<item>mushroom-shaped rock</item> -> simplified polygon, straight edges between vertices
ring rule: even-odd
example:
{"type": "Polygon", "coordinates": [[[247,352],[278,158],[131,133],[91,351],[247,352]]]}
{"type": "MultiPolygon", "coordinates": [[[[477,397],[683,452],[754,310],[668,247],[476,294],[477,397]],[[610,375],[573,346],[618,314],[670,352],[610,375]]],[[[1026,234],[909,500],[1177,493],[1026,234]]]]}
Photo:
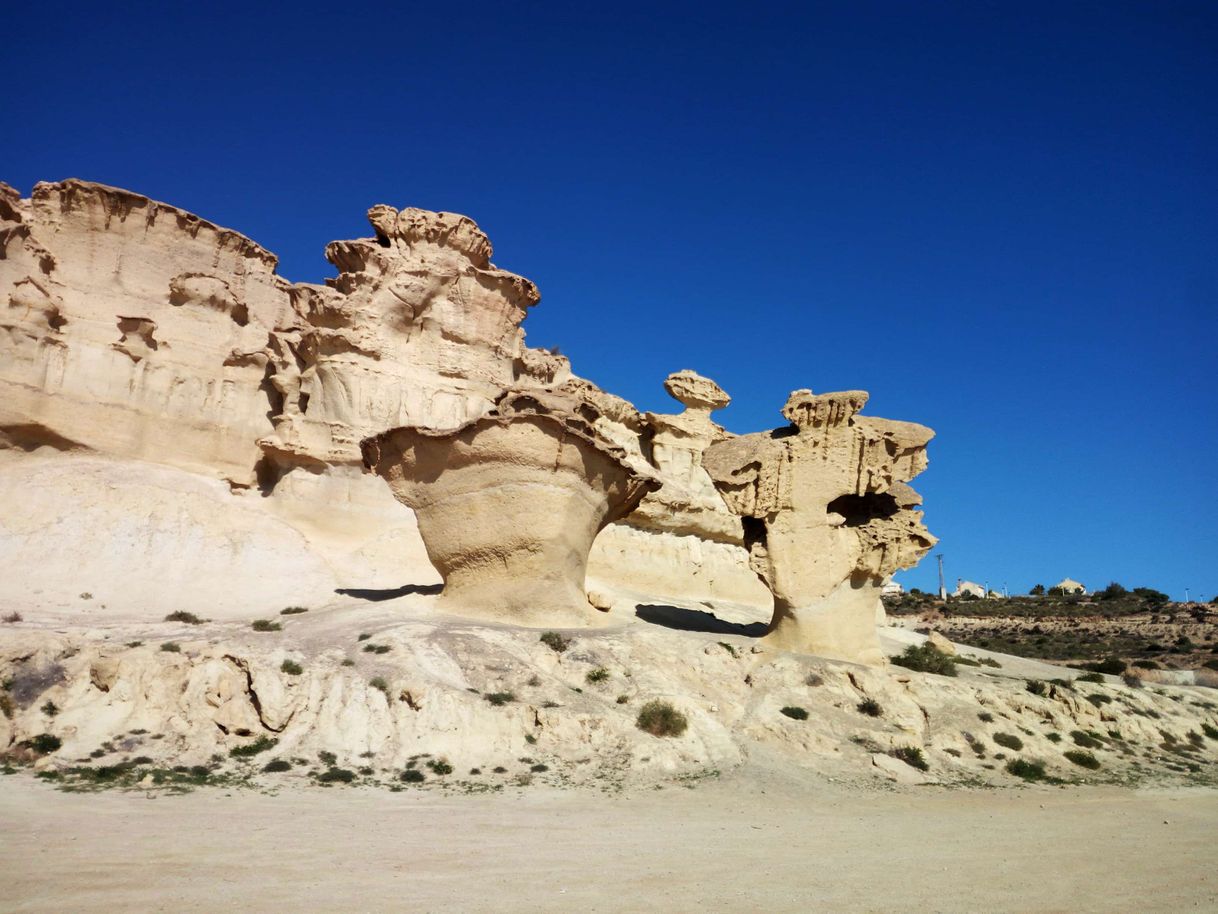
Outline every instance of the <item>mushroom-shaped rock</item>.
{"type": "Polygon", "coordinates": [[[627,462],[625,453],[596,432],[597,407],[583,398],[546,391],[509,391],[499,398],[494,410],[451,431],[412,427],[396,428],[361,442],[365,466],[386,479],[398,500],[414,509],[429,558],[445,580],[440,602],[453,612],[522,625],[595,625],[599,614],[590,606],[584,591],[587,560],[595,535],[607,524],[632,511],[642,497],[660,486],[658,478],[627,462]]]}
{"type": "Polygon", "coordinates": [[[875,630],[876,606],[884,577],[916,563],[936,542],[921,522],[918,494],[905,484],[926,467],[925,449],[934,432],[916,424],[857,416],[869,396],[864,391],[849,391],[819,395],[803,389],[792,394],[782,412],[793,426],[714,442],[703,453],[702,462],[728,506],[742,518],[752,566],[774,594],[775,611],[768,638],[783,649],[875,664],[883,660],[875,630]]]}

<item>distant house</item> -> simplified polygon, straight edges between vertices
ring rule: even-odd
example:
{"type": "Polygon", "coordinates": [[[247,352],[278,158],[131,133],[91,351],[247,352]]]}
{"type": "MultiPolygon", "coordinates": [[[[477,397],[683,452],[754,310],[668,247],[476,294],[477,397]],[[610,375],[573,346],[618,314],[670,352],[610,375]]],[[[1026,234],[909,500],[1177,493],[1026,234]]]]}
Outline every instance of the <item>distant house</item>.
{"type": "Polygon", "coordinates": [[[1084,585],[1072,579],[1066,578],[1054,586],[1053,590],[1066,594],[1073,594],[1086,595],[1087,591],[1084,585]]]}
{"type": "Polygon", "coordinates": [[[979,598],[984,598],[987,592],[983,586],[974,582],[958,579],[956,588],[952,596],[959,597],[966,594],[979,598]]]}
{"type": "Polygon", "coordinates": [[[881,587],[881,596],[900,596],[905,592],[901,584],[889,578],[888,580],[884,581],[881,587]]]}

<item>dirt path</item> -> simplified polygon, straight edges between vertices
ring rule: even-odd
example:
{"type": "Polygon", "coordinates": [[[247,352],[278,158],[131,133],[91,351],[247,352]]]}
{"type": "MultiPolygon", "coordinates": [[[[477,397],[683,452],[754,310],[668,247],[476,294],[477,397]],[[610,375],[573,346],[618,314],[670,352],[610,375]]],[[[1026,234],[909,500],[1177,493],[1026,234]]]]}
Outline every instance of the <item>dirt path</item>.
{"type": "Polygon", "coordinates": [[[1218,905],[1218,877],[1212,866],[1218,819],[1218,792],[1199,790],[1136,792],[1111,789],[869,792],[723,782],[616,797],[538,790],[483,797],[338,789],[288,789],[276,796],[211,790],[150,800],[139,794],[68,795],[21,776],[0,778],[0,910],[7,912],[220,911],[604,912],[619,911],[1159,911],[1214,910],[1218,905]]]}

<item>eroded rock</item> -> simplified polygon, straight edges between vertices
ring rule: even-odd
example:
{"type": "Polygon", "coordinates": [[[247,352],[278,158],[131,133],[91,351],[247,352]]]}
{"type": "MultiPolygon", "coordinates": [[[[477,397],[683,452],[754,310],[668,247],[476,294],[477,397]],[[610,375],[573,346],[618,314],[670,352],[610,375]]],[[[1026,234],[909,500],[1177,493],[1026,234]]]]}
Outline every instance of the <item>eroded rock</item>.
{"type": "Polygon", "coordinates": [[[583,591],[587,562],[594,537],[606,524],[630,512],[644,495],[660,486],[657,478],[628,463],[624,452],[595,432],[600,413],[589,400],[556,393],[515,391],[502,396],[493,411],[450,432],[418,427],[400,427],[363,441],[364,464],[388,481],[396,497],[416,511],[420,531],[430,559],[445,581],[441,601],[460,612],[525,625],[592,625],[595,615],[583,591]]]}
{"type": "Polygon", "coordinates": [[[742,517],[753,568],[774,594],[775,611],[768,638],[785,649],[871,663],[883,660],[875,632],[876,607],[883,578],[915,563],[936,543],[922,523],[916,493],[904,484],[926,467],[925,448],[934,432],[916,424],[857,416],[869,396],[861,390],[817,395],[801,389],[792,393],[782,412],[793,424],[786,428],[721,440],[708,446],[701,460],[730,509],[742,517]]]}

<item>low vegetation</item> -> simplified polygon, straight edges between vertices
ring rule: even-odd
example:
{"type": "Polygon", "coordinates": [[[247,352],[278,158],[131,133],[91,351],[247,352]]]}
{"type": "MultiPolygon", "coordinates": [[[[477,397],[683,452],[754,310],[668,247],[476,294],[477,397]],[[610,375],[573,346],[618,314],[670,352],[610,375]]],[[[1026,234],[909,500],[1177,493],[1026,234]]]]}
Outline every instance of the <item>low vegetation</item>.
{"type": "Polygon", "coordinates": [[[1101,768],[1101,763],[1092,753],[1081,750],[1068,750],[1063,753],[1064,757],[1076,765],[1085,768],[1093,770],[1101,768]]]}
{"type": "Polygon", "coordinates": [[[688,727],[688,719],[668,702],[660,700],[653,700],[646,703],[639,712],[636,723],[639,729],[658,737],[676,737],[682,735],[688,727]]]}
{"type": "Polygon", "coordinates": [[[230,757],[239,758],[246,758],[254,756],[275,747],[278,743],[277,739],[268,737],[264,735],[259,737],[250,743],[230,749],[229,753],[230,757]]]}
{"type": "Polygon", "coordinates": [[[260,619],[254,621],[251,626],[254,631],[259,632],[275,632],[282,631],[282,624],[271,620],[260,619]]]}
{"type": "Polygon", "coordinates": [[[802,707],[794,706],[785,706],[780,709],[780,713],[794,720],[807,720],[809,716],[808,711],[802,707]]]}
{"type": "Polygon", "coordinates": [[[953,658],[939,649],[929,642],[925,642],[920,645],[909,645],[902,654],[891,659],[893,663],[911,670],[947,676],[957,676],[957,670],[953,658]]]}
{"type": "Polygon", "coordinates": [[[588,684],[596,684],[604,681],[608,679],[610,675],[609,671],[603,667],[597,667],[586,674],[585,679],[588,684]]]}
{"type": "Polygon", "coordinates": [[[495,692],[493,693],[488,693],[483,696],[486,701],[495,706],[501,706],[515,701],[516,696],[511,692],[495,692]]]}
{"type": "Polygon", "coordinates": [[[929,771],[929,765],[926,760],[922,749],[918,747],[908,746],[904,746],[891,749],[888,754],[914,768],[923,771],[929,771]]]}
{"type": "Polygon", "coordinates": [[[190,612],[184,611],[176,611],[165,616],[164,621],[169,622],[175,622],[193,625],[201,625],[208,621],[190,612]]]}
{"type": "Polygon", "coordinates": [[[539,637],[539,641],[558,653],[563,653],[570,647],[571,641],[555,631],[546,631],[539,637]]]}
{"type": "Polygon", "coordinates": [[[1026,781],[1038,781],[1045,780],[1046,774],[1044,763],[1037,761],[1029,761],[1022,759],[1011,759],[1005,766],[1007,772],[1026,781]]]}
{"type": "Polygon", "coordinates": [[[303,673],[303,667],[298,663],[290,659],[285,659],[280,666],[281,671],[289,675],[299,675],[303,673]]]}
{"type": "Polygon", "coordinates": [[[280,611],[280,615],[291,615],[300,614],[308,612],[308,609],[304,607],[295,606],[286,608],[280,611]]]}
{"type": "Polygon", "coordinates": [[[875,699],[868,697],[858,703],[856,709],[861,713],[867,716],[874,717],[880,717],[883,713],[882,707],[875,699]]]}
{"type": "Polygon", "coordinates": [[[1081,730],[1072,730],[1070,735],[1074,743],[1082,748],[1089,749],[1102,748],[1104,744],[1102,740],[1096,736],[1081,730]]]}
{"type": "Polygon", "coordinates": [[[993,734],[992,738],[995,743],[1006,748],[1016,751],[1021,751],[1024,745],[1022,740],[1016,736],[1001,732],[993,734]]]}

